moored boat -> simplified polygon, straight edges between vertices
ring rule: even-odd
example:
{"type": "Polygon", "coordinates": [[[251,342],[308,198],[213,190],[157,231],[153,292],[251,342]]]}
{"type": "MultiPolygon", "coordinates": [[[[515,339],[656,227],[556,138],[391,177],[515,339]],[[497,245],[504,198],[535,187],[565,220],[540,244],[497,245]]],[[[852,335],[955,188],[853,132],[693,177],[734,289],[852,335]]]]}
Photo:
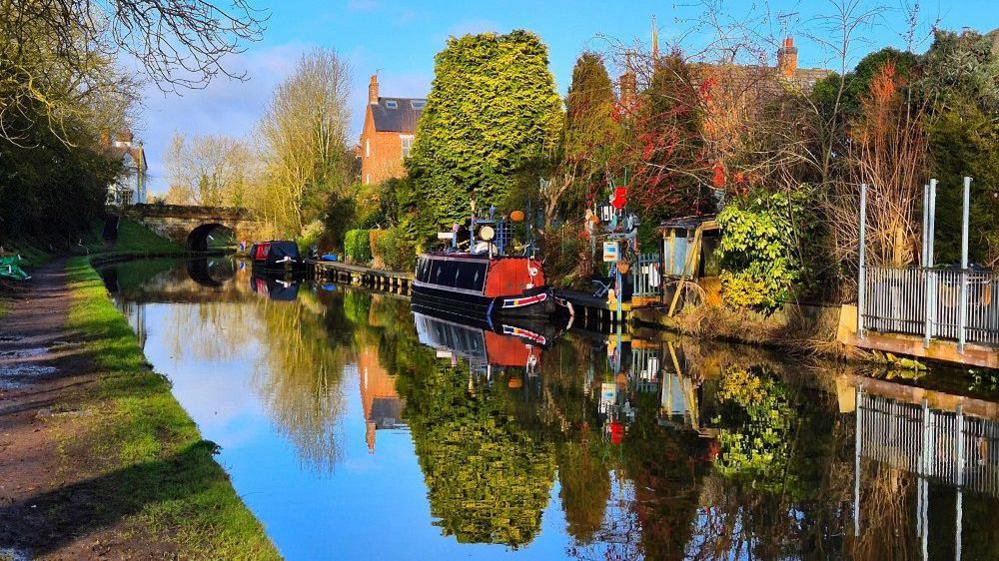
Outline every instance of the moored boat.
{"type": "Polygon", "coordinates": [[[259,242],[252,245],[248,254],[254,273],[259,274],[292,274],[303,273],[307,270],[305,261],[301,256],[296,242],[292,241],[273,240],[271,241],[259,242]]]}
{"type": "Polygon", "coordinates": [[[518,317],[547,317],[556,313],[559,308],[550,289],[547,285],[540,261],[525,257],[480,255],[461,252],[423,253],[418,259],[413,286],[414,304],[477,318],[518,317]]]}

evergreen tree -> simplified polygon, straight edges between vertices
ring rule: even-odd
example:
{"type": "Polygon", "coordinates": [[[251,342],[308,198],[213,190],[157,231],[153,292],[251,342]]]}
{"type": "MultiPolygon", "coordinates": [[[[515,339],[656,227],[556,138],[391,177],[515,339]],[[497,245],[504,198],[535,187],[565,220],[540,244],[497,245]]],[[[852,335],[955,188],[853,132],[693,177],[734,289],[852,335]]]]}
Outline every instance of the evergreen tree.
{"type": "Polygon", "coordinates": [[[562,197],[561,210],[568,216],[580,216],[588,202],[587,198],[600,189],[607,163],[619,148],[620,130],[614,114],[616,101],[611,80],[601,57],[593,52],[585,52],[578,58],[573,71],[572,80],[566,99],[566,118],[562,148],[563,178],[571,183],[562,197]]]}
{"type": "Polygon", "coordinates": [[[506,35],[489,33],[449,39],[447,47],[435,57],[435,76],[418,129],[416,142],[407,165],[420,208],[419,218],[421,234],[428,235],[437,227],[445,226],[468,215],[473,194],[480,210],[494,204],[502,209],[517,181],[517,172],[529,167],[554,147],[562,122],[561,102],[548,66],[548,49],[535,34],[518,30],[506,35]]]}
{"type": "Polygon", "coordinates": [[[924,58],[922,76],[918,86],[934,102],[932,119],[929,126],[932,173],[940,182],[937,194],[936,259],[937,263],[952,263],[960,260],[963,176],[972,176],[970,242],[971,262],[994,264],[999,260],[999,59],[993,49],[993,37],[972,32],[958,34],[940,31],[924,58]]]}

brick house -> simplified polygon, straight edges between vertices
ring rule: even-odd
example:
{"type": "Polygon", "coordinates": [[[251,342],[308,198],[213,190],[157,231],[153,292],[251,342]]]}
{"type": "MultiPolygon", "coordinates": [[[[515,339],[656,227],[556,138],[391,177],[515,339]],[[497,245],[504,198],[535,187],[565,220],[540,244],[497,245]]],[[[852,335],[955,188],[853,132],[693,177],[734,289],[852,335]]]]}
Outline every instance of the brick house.
{"type": "Polygon", "coordinates": [[[360,160],[360,179],[363,184],[377,184],[387,179],[404,176],[403,160],[410,154],[415,137],[416,126],[427,100],[421,98],[380,97],[377,75],[373,75],[370,80],[365,118],[357,153],[360,160]]]}

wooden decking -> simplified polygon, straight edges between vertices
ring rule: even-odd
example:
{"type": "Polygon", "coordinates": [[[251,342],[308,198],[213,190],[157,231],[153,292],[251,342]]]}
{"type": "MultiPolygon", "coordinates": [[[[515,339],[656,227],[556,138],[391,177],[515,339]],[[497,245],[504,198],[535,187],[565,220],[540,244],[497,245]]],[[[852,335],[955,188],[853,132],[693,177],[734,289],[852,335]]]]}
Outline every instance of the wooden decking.
{"type": "Polygon", "coordinates": [[[310,273],[316,280],[324,280],[367,287],[389,292],[411,295],[413,277],[413,273],[381,270],[337,261],[307,260],[310,273]]]}
{"type": "Polygon", "coordinates": [[[602,298],[596,297],[589,293],[564,289],[557,289],[553,292],[556,297],[564,300],[571,304],[574,316],[573,326],[583,329],[604,333],[608,333],[619,324],[628,327],[632,305],[628,302],[622,303],[622,316],[618,317],[617,309],[609,305],[606,297],[602,298]]]}

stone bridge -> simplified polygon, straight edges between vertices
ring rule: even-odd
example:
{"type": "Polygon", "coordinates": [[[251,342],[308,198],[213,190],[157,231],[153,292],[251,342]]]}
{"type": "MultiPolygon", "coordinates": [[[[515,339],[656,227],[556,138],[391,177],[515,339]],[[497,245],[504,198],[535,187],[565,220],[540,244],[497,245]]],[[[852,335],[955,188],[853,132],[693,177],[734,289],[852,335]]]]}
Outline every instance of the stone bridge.
{"type": "Polygon", "coordinates": [[[245,209],[232,207],[220,207],[156,204],[135,204],[128,209],[127,215],[158,234],[168,238],[194,251],[204,251],[208,249],[208,236],[219,229],[231,231],[236,240],[248,240],[250,235],[259,224],[245,209]]]}

